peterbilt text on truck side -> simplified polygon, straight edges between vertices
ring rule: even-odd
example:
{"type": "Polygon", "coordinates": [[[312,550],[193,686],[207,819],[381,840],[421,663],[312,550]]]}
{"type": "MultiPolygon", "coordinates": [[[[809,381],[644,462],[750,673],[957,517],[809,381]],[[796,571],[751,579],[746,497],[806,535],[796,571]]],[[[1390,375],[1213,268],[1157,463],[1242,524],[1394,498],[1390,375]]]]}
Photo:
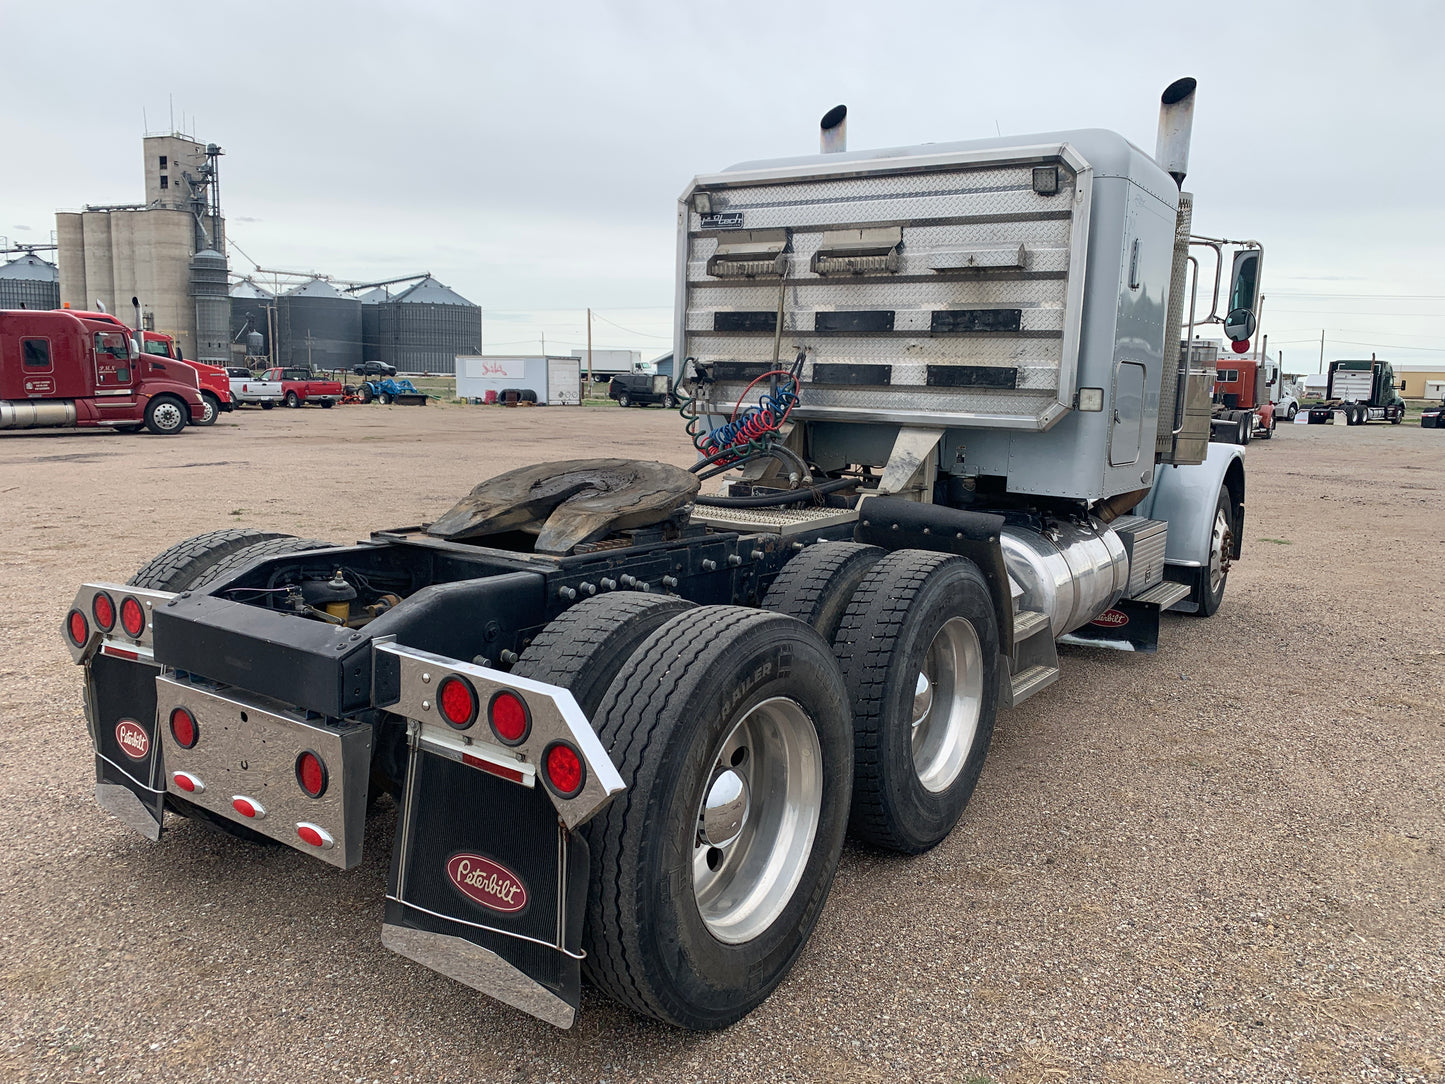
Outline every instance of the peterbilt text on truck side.
{"type": "Polygon", "coordinates": [[[824,154],[744,165],[693,180],[678,204],[676,388],[699,459],[691,470],[615,458],[525,467],[482,483],[432,524],[387,530],[349,547],[237,529],[204,534],[163,552],[125,584],[92,582],[78,592],[63,632],[84,673],[100,805],[149,838],[160,837],[165,809],[280,841],[345,870],[359,863],[368,798],[386,790],[400,805],[381,939],[395,951],[561,1027],[574,1022],[582,976],[633,1010],[688,1028],[724,1027],[758,1005],[786,975],[819,918],[846,835],[908,855],[933,848],[959,821],[984,764],[998,708],[1015,706],[1059,677],[1058,641],[1149,652],[1164,610],[1215,613],[1240,546],[1245,486],[1242,448],[1209,443],[1211,369],[1193,369],[1179,346],[1189,282],[1191,197],[1183,191],[1195,81],[1181,79],[1164,93],[1155,158],[1102,129],[851,153],[837,148],[843,110],[824,118],[824,154]],[[719,493],[700,493],[703,480],[730,477],[719,493]]]}

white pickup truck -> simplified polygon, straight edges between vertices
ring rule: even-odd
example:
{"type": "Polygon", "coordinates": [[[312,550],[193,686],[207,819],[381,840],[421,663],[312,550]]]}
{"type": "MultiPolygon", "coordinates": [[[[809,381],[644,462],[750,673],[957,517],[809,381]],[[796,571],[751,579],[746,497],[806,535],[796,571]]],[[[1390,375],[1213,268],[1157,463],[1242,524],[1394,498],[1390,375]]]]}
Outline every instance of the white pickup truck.
{"type": "Polygon", "coordinates": [[[280,380],[265,380],[244,367],[227,367],[232,398],[238,404],[250,404],[259,405],[264,409],[270,409],[283,401],[285,391],[280,380]]]}

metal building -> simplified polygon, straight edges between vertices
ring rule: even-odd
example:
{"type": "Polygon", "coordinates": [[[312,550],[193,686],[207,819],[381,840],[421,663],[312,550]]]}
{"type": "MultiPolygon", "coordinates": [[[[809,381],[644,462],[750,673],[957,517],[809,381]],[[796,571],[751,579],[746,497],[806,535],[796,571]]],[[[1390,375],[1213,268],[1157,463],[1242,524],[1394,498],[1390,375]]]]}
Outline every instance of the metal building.
{"type": "Polygon", "coordinates": [[[58,268],[30,252],[0,266],[0,309],[55,309],[61,307],[58,268]]]}
{"type": "Polygon", "coordinates": [[[381,360],[380,306],[392,300],[391,292],[385,287],[378,286],[357,297],[361,304],[363,360],[381,360]]]}
{"type": "Polygon", "coordinates": [[[313,279],[278,298],[280,364],[317,370],[348,369],[362,361],[361,304],[359,300],[344,296],[323,279],[313,279]]]}
{"type": "Polygon", "coordinates": [[[400,372],[454,374],[457,355],[479,355],[481,350],[481,309],[429,276],[392,299],[378,304],[379,360],[395,366],[400,372]]]}
{"type": "Polygon", "coordinates": [[[244,356],[270,356],[273,325],[276,318],[276,300],[274,294],[250,278],[244,278],[230,289],[231,311],[230,337],[232,345],[232,353],[244,356]],[[260,344],[253,350],[248,338],[252,334],[260,334],[260,344]]]}

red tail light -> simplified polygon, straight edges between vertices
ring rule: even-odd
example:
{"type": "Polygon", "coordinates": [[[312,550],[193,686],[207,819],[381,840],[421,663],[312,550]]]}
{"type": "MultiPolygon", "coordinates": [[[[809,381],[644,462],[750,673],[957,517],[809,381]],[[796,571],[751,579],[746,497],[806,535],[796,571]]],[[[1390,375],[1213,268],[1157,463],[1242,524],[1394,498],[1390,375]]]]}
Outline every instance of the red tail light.
{"type": "Polygon", "coordinates": [[[489,705],[489,723],[496,737],[504,744],[512,746],[522,743],[530,733],[530,714],[526,704],[521,698],[509,691],[499,691],[492,698],[489,705]]]}
{"type": "Polygon", "coordinates": [[[563,798],[574,798],[581,790],[585,781],[585,766],[578,751],[567,742],[556,742],[548,746],[544,754],[545,777],[552,790],[563,798]]]}
{"type": "Polygon", "coordinates": [[[89,625],[84,614],[77,610],[71,610],[67,619],[67,633],[69,637],[76,646],[82,646],[89,640],[89,625]]]}
{"type": "Polygon", "coordinates": [[[116,616],[114,604],[110,596],[104,592],[100,592],[94,597],[92,605],[92,612],[97,624],[103,631],[108,632],[114,627],[116,616]]]}
{"type": "Polygon", "coordinates": [[[172,779],[176,786],[180,789],[190,793],[202,793],[206,789],[204,784],[198,777],[183,771],[178,771],[173,773],[172,779]]]}
{"type": "Polygon", "coordinates": [[[317,825],[306,822],[297,824],[297,831],[298,837],[311,846],[323,849],[331,849],[335,843],[334,838],[324,829],[317,825]]]}
{"type": "Polygon", "coordinates": [[[193,748],[198,739],[198,727],[192,715],[184,708],[177,708],[172,711],[169,721],[171,733],[176,742],[181,748],[188,749],[193,748]]]}
{"type": "Polygon", "coordinates": [[[267,815],[263,806],[255,799],[245,796],[234,796],[232,803],[233,809],[245,817],[256,819],[262,819],[267,815]]]}
{"type": "Polygon", "coordinates": [[[304,792],[311,798],[319,798],[324,794],[328,784],[328,774],[324,763],[314,752],[307,750],[298,756],[295,767],[295,772],[298,783],[304,792]]]}
{"type": "Polygon", "coordinates": [[[138,600],[133,597],[127,597],[121,602],[120,613],[121,625],[127,635],[133,638],[137,638],[144,632],[146,621],[144,611],[138,600]]]}
{"type": "Polygon", "coordinates": [[[441,713],[446,722],[454,728],[460,730],[468,728],[475,722],[478,712],[478,701],[475,691],[468,681],[451,675],[443,680],[438,688],[437,701],[441,713]]]}

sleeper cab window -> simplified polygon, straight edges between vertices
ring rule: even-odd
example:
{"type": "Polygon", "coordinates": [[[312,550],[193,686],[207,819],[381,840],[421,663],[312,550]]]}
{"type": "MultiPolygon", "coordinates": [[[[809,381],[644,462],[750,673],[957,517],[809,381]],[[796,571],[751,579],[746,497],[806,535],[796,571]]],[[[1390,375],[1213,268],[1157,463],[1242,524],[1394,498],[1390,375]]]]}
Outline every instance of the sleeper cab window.
{"type": "Polygon", "coordinates": [[[49,371],[52,366],[49,341],[45,339],[23,339],[22,344],[22,368],[31,371],[49,371]]]}

